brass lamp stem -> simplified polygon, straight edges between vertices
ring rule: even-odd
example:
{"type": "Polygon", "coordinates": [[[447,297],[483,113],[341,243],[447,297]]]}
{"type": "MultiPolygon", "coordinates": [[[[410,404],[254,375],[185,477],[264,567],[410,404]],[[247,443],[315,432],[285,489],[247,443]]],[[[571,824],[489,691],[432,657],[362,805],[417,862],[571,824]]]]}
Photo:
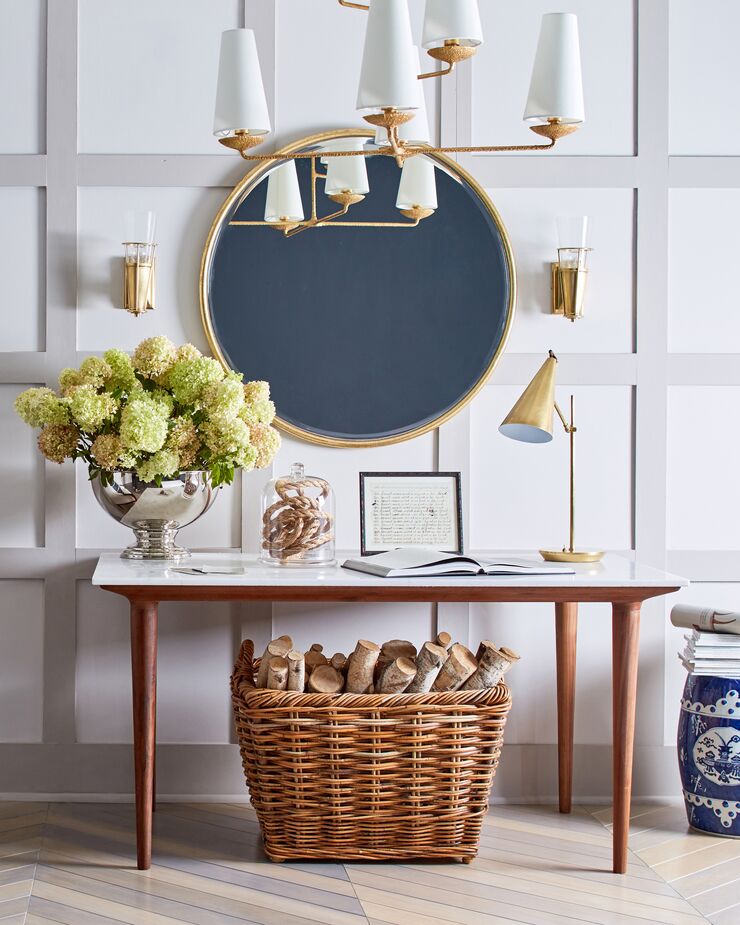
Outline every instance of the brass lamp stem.
{"type": "Polygon", "coordinates": [[[567,421],[556,401],[554,407],[563,425],[565,431],[569,436],[569,490],[570,500],[569,504],[570,512],[570,526],[569,537],[570,543],[568,551],[572,553],[575,551],[574,535],[575,515],[575,469],[574,440],[576,429],[574,422],[574,396],[570,395],[570,422],[567,421]]]}

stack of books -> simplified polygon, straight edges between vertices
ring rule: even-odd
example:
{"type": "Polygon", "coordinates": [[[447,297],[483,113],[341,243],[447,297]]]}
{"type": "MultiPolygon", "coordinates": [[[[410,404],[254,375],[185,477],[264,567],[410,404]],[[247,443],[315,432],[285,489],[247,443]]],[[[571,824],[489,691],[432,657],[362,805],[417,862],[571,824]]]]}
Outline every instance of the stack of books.
{"type": "Polygon", "coordinates": [[[690,635],[685,636],[686,646],[683,652],[679,653],[679,657],[687,671],[696,675],[715,676],[730,678],[740,678],[740,635],[699,630],[695,626],[690,635]]]}

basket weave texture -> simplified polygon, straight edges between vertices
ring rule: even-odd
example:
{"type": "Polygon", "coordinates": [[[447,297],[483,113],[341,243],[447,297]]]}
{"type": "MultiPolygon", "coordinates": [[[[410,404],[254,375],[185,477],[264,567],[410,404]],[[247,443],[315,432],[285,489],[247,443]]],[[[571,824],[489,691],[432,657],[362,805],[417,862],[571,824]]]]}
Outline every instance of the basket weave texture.
{"type": "Polygon", "coordinates": [[[271,860],[324,859],[459,858],[468,863],[477,853],[481,827],[499,757],[511,696],[505,683],[486,690],[409,694],[309,694],[256,689],[252,640],[244,640],[231,682],[233,709],[245,775],[261,827],[266,853],[271,860]]]}

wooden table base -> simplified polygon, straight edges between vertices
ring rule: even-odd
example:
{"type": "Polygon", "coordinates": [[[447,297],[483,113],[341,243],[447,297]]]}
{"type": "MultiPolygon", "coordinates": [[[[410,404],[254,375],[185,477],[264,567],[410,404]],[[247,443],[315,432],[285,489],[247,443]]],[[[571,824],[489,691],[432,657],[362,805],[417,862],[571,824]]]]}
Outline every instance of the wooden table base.
{"type": "MultiPolygon", "coordinates": [[[[138,869],[148,869],[151,864],[152,840],[152,816],[155,802],[156,687],[157,657],[157,616],[159,600],[267,599],[267,588],[199,588],[110,586],[106,589],[127,596],[131,606],[131,638],[137,845],[138,869]]],[[[676,587],[631,589],[630,598],[625,588],[577,589],[580,601],[607,601],[612,605],[614,814],[613,835],[613,869],[617,874],[626,872],[631,790],[638,661],[639,619],[642,600],[672,591],[676,587]]],[[[470,594],[470,600],[549,600],[555,602],[558,723],[559,807],[561,812],[570,812],[572,798],[576,647],[578,604],[553,589],[509,589],[483,588],[479,594],[470,594]]],[[[457,599],[470,591],[455,589],[435,594],[419,586],[409,589],[389,589],[385,600],[423,599],[427,593],[429,600],[457,599]]],[[[379,584],[372,592],[357,593],[343,589],[321,588],[315,594],[323,600],[361,600],[378,598],[385,589],[379,584]]]]}
{"type": "Polygon", "coordinates": [[[578,604],[573,602],[555,604],[556,628],[556,660],[558,747],[559,807],[560,813],[571,813],[572,800],[574,722],[575,700],[577,626],[578,604]]]}
{"type": "Polygon", "coordinates": [[[156,691],[158,606],[156,602],[131,602],[131,638],[134,762],[136,803],[137,857],[138,869],[145,870],[151,867],[152,839],[152,815],[154,808],[154,793],[156,730],[156,691]]]}

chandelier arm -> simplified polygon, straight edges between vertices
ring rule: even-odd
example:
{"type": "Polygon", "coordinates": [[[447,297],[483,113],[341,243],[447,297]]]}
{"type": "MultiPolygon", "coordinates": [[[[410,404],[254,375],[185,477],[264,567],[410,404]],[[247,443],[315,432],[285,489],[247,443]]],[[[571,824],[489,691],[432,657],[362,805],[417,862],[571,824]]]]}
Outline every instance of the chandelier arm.
{"type": "Polygon", "coordinates": [[[455,66],[455,62],[450,62],[445,69],[427,72],[417,75],[418,80],[445,76],[453,72],[455,66]]]}
{"type": "Polygon", "coordinates": [[[339,0],[339,4],[344,7],[348,8],[362,11],[367,12],[369,9],[369,5],[353,2],[350,0],[339,0]]]}
{"type": "Polygon", "coordinates": [[[468,146],[441,147],[435,148],[421,149],[412,152],[415,153],[478,153],[507,152],[549,150],[555,146],[557,139],[553,138],[547,144],[519,145],[468,146]]]}

